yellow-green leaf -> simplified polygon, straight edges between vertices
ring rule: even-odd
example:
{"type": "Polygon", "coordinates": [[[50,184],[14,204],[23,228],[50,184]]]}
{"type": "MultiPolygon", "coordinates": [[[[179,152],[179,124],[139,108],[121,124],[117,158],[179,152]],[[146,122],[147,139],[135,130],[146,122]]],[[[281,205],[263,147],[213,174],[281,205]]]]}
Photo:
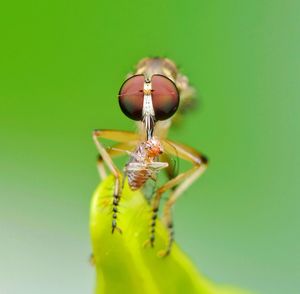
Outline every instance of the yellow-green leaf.
{"type": "Polygon", "coordinates": [[[122,230],[122,235],[117,231],[111,234],[112,212],[113,178],[110,176],[99,185],[92,199],[90,225],[93,256],[96,269],[96,294],[125,293],[136,294],[177,293],[226,294],[242,294],[247,292],[216,285],[200,274],[196,268],[189,259],[175,243],[170,255],[165,257],[159,257],[157,253],[165,248],[167,243],[167,232],[163,225],[158,220],[156,228],[156,241],[154,249],[144,245],[149,236],[149,222],[151,218],[151,209],[141,193],[137,191],[133,192],[125,185],[119,207],[118,220],[118,225],[122,230]]]}

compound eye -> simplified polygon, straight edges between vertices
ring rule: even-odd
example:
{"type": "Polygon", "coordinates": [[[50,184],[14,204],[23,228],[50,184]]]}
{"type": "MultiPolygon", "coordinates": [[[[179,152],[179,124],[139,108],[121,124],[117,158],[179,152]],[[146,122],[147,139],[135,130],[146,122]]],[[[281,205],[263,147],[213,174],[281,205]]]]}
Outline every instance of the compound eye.
{"type": "Polygon", "coordinates": [[[152,101],[155,114],[155,118],[158,120],[164,120],[170,118],[176,111],[178,107],[179,103],[179,93],[175,83],[165,76],[156,74],[152,76],[151,80],[152,92],[152,101]]]}
{"type": "Polygon", "coordinates": [[[121,87],[119,93],[119,104],[123,113],[131,119],[136,120],[142,120],[142,115],[144,95],[144,75],[135,75],[126,80],[121,87]]]}

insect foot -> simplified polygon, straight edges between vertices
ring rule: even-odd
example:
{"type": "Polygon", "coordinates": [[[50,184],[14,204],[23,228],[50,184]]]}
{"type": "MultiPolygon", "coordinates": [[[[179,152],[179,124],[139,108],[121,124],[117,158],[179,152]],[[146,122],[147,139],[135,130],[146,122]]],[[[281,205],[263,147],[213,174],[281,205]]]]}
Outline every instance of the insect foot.
{"type": "Polygon", "coordinates": [[[160,250],[157,254],[157,256],[163,258],[163,257],[167,257],[170,253],[171,252],[170,249],[165,249],[167,250],[160,250]]]}
{"type": "Polygon", "coordinates": [[[117,223],[115,219],[113,219],[112,224],[112,235],[116,229],[121,235],[122,233],[121,227],[120,229],[117,225],[117,223]]]}
{"type": "Polygon", "coordinates": [[[174,233],[173,224],[174,223],[170,222],[168,224],[167,222],[168,236],[168,244],[166,249],[164,250],[159,251],[158,254],[159,257],[165,257],[169,255],[171,251],[172,246],[174,241],[174,233]]]}

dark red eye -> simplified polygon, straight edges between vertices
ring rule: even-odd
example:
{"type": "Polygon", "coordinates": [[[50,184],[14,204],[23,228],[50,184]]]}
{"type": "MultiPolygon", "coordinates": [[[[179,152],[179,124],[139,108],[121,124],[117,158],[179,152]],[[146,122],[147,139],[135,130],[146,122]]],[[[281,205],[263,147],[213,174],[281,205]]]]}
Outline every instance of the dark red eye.
{"type": "Polygon", "coordinates": [[[173,81],[166,77],[165,76],[156,74],[152,76],[151,80],[152,90],[152,101],[155,114],[155,118],[158,120],[164,120],[170,118],[176,111],[178,107],[179,103],[179,93],[177,88],[173,81]]]}
{"type": "Polygon", "coordinates": [[[142,120],[142,115],[144,95],[144,75],[135,75],[126,80],[121,87],[119,93],[119,104],[124,114],[131,119],[136,120],[142,120]]]}

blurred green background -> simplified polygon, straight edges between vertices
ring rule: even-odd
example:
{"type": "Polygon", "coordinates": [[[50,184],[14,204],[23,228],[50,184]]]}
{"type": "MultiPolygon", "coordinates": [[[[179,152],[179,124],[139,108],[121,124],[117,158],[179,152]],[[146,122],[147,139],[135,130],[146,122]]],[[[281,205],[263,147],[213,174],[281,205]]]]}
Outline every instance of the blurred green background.
{"type": "Polygon", "coordinates": [[[299,16],[300,2],[291,0],[283,1],[260,0],[246,1],[111,1],[27,1],[1,2],[0,13],[1,46],[0,51],[0,266],[0,293],[8,294],[27,293],[91,293],[94,286],[94,273],[88,262],[90,247],[88,225],[90,198],[99,180],[95,166],[96,150],[91,138],[91,131],[96,128],[108,128],[134,130],[135,125],[120,112],[116,96],[125,75],[141,57],[161,55],[174,59],[199,92],[200,108],[185,118],[184,124],[170,133],[171,138],[191,145],[205,153],[211,159],[208,171],[178,202],[175,211],[176,239],[185,252],[189,254],[201,271],[215,281],[234,284],[268,294],[295,294],[300,292],[299,263],[299,151],[300,29],[299,16]]]}

